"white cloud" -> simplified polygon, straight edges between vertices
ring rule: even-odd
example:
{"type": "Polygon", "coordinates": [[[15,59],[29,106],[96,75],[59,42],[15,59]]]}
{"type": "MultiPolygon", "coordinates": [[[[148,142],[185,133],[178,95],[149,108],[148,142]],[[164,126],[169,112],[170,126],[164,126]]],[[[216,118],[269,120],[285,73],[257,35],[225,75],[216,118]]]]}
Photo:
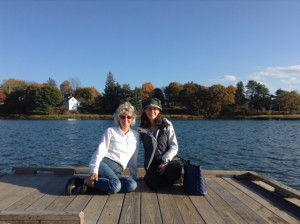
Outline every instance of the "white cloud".
{"type": "Polygon", "coordinates": [[[237,80],[236,76],[232,75],[224,75],[226,76],[222,76],[209,80],[213,83],[217,84],[221,84],[225,86],[232,85],[236,85],[237,81],[237,80]]]}
{"type": "Polygon", "coordinates": [[[254,80],[262,84],[266,85],[269,89],[271,93],[277,92],[275,91],[279,89],[290,91],[295,90],[299,92],[300,86],[300,65],[293,65],[295,66],[279,67],[268,67],[257,73],[250,76],[249,80],[254,80]]]}
{"type": "Polygon", "coordinates": [[[280,67],[268,67],[261,72],[263,76],[269,77],[280,78],[296,77],[300,77],[300,65],[294,65],[296,66],[280,67]]]}

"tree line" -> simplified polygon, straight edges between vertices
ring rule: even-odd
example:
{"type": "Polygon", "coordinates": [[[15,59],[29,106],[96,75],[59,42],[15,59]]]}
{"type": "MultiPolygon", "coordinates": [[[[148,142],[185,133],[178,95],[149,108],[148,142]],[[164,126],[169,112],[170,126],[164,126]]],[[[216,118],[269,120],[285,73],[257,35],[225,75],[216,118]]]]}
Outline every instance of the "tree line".
{"type": "Polygon", "coordinates": [[[234,86],[213,85],[208,87],[192,82],[183,84],[176,82],[171,82],[168,86],[161,88],[157,88],[150,82],[146,82],[140,87],[131,88],[129,84],[119,84],[114,78],[113,73],[108,73],[103,93],[99,93],[94,87],[81,87],[79,79],[66,80],[58,87],[54,79],[49,78],[46,83],[41,84],[37,83],[31,83],[21,80],[10,79],[3,82],[0,86],[0,114],[22,114],[35,115],[62,114],[67,112],[61,108],[62,102],[69,97],[73,96],[80,102],[81,106],[78,113],[99,114],[109,114],[113,113],[120,103],[126,101],[130,101],[141,113],[143,100],[152,97],[159,98],[162,102],[164,114],[194,115],[206,118],[213,118],[252,115],[261,114],[298,113],[300,106],[300,94],[295,91],[286,91],[279,88],[273,96],[266,86],[253,80],[248,81],[245,86],[243,82],[239,82],[234,86]]]}

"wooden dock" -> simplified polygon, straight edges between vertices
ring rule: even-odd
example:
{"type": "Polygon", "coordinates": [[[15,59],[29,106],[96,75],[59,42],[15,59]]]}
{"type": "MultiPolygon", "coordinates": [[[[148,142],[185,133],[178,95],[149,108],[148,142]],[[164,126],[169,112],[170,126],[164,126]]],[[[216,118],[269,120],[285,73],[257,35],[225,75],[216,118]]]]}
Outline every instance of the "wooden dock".
{"type": "MultiPolygon", "coordinates": [[[[242,171],[219,171],[209,170],[205,172],[209,192],[207,196],[191,196],[185,195],[180,184],[154,192],[149,190],[143,181],[138,181],[138,189],[134,192],[125,194],[121,193],[110,195],[91,194],[66,196],[64,189],[65,184],[72,175],[87,176],[87,168],[15,168],[15,173],[2,175],[0,179],[0,224],[9,223],[51,223],[55,224],[82,223],[88,224],[101,223],[140,223],[144,224],[153,223],[218,223],[300,223],[300,192],[271,179],[254,172],[242,171]]],[[[139,169],[142,176],[143,170],[139,169]]]]}

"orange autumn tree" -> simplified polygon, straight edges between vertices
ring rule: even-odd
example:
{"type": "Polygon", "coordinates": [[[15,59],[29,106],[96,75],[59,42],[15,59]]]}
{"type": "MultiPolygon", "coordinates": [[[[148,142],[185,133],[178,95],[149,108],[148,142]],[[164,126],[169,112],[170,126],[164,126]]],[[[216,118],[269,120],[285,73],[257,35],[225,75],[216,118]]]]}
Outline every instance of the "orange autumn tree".
{"type": "Polygon", "coordinates": [[[23,80],[10,79],[5,81],[4,82],[1,87],[3,92],[7,94],[7,95],[17,90],[25,90],[27,88],[28,84],[28,83],[23,80]]]}
{"type": "Polygon", "coordinates": [[[153,84],[151,82],[147,82],[143,84],[142,87],[142,96],[143,100],[144,100],[150,97],[152,92],[153,92],[155,88],[153,84]]]}
{"type": "Polygon", "coordinates": [[[7,97],[7,96],[4,92],[0,90],[0,104],[4,103],[7,97]]]}
{"type": "Polygon", "coordinates": [[[100,93],[95,89],[97,88],[92,87],[88,87],[84,88],[78,87],[75,91],[74,96],[75,94],[75,98],[83,105],[86,106],[90,106],[95,105],[95,103],[100,95],[100,93]]]}

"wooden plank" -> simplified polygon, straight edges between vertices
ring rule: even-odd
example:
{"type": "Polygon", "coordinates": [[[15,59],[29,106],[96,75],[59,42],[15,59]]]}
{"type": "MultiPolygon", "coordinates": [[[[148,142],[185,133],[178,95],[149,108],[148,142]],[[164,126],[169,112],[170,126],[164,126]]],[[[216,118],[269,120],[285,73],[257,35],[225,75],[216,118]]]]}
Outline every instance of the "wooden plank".
{"type": "Polygon", "coordinates": [[[224,199],[242,218],[248,222],[260,223],[263,224],[263,223],[267,224],[269,222],[265,220],[255,212],[248,207],[248,205],[244,204],[244,202],[240,200],[239,196],[237,197],[230,192],[224,188],[224,180],[219,178],[220,179],[216,178],[213,181],[216,183],[212,187],[218,195],[224,199]],[[222,183],[219,182],[222,181],[222,183]]]}
{"type": "Polygon", "coordinates": [[[11,223],[12,222],[21,221],[23,224],[23,221],[38,222],[45,221],[43,222],[50,221],[57,223],[55,222],[57,221],[63,221],[66,223],[83,223],[84,219],[84,213],[82,212],[54,212],[56,213],[51,212],[47,212],[43,211],[44,212],[37,211],[39,212],[33,211],[1,211],[0,214],[0,221],[3,221],[11,223]]]}
{"type": "MultiPolygon", "coordinates": [[[[138,168],[138,175],[141,180],[144,176],[145,174],[145,169],[143,168],[138,168]]],[[[129,176],[130,174],[129,169],[128,168],[124,170],[123,175],[125,175],[129,176]]]]}
{"type": "Polygon", "coordinates": [[[294,204],[299,207],[300,207],[300,200],[293,198],[285,198],[286,200],[294,204]]]}
{"type": "Polygon", "coordinates": [[[225,223],[236,224],[240,224],[247,223],[228,203],[221,197],[217,194],[214,186],[215,184],[214,179],[216,178],[207,178],[206,181],[208,185],[208,194],[205,196],[208,201],[215,209],[215,210],[219,216],[223,219],[225,223]]]}
{"type": "Polygon", "coordinates": [[[8,194],[11,192],[12,192],[19,188],[23,185],[35,186],[36,184],[31,181],[35,178],[30,175],[22,175],[18,176],[10,175],[6,175],[4,179],[3,176],[0,180],[1,180],[0,185],[0,200],[2,200],[8,194]]]}
{"type": "Polygon", "coordinates": [[[3,210],[7,208],[18,201],[22,198],[34,191],[35,191],[35,188],[39,188],[38,187],[43,185],[43,183],[47,182],[52,177],[46,176],[41,176],[37,182],[37,176],[27,176],[26,174],[27,179],[22,181],[22,178],[19,178],[20,182],[11,186],[6,192],[5,196],[1,198],[0,210],[3,210]]]}
{"type": "Polygon", "coordinates": [[[62,195],[61,195],[48,205],[45,209],[45,210],[50,211],[62,211],[66,210],[66,209],[71,202],[76,198],[76,195],[68,196],[64,194],[62,195]]]}
{"type": "Polygon", "coordinates": [[[45,210],[45,208],[49,206],[58,196],[64,192],[65,181],[65,177],[63,176],[57,176],[56,174],[55,178],[56,176],[55,180],[48,182],[50,183],[45,184],[45,188],[40,190],[36,195],[40,195],[40,196],[39,200],[36,201],[26,208],[26,210],[33,210],[37,211],[41,210],[45,210]]]}
{"type": "Polygon", "coordinates": [[[237,198],[245,204],[253,211],[259,215],[261,217],[268,222],[281,223],[287,223],[286,221],[281,218],[275,213],[271,211],[261,204],[252,198],[248,196],[245,192],[241,191],[233,185],[231,184],[229,178],[220,179],[216,179],[216,182],[220,184],[224,189],[228,191],[237,198]]]}
{"type": "Polygon", "coordinates": [[[4,210],[6,209],[16,202],[24,197],[31,192],[35,190],[35,187],[38,185],[34,182],[35,178],[31,176],[25,175],[17,176],[19,175],[8,175],[5,177],[10,177],[8,178],[1,178],[0,187],[0,210],[4,210]],[[22,192],[21,196],[20,192],[22,192]]]}
{"type": "Polygon", "coordinates": [[[121,211],[124,198],[125,194],[121,193],[117,193],[119,194],[114,194],[110,195],[101,214],[99,219],[97,223],[118,223],[121,211]]]}
{"type": "Polygon", "coordinates": [[[96,224],[102,212],[107,200],[109,196],[107,195],[102,195],[94,194],[88,204],[83,211],[85,215],[85,224],[96,224]]]}
{"type": "MultiPolygon", "coordinates": [[[[84,223],[167,223],[171,222],[182,223],[249,223],[253,222],[268,223],[300,223],[300,209],[297,198],[288,198],[288,200],[279,195],[273,186],[269,185],[258,178],[253,178],[252,182],[248,180],[249,175],[248,171],[205,171],[208,176],[207,181],[209,189],[209,193],[206,197],[200,196],[188,196],[183,193],[181,187],[171,187],[162,189],[157,192],[149,190],[143,181],[139,182],[140,190],[127,194],[103,195],[93,195],[95,194],[64,196],[64,186],[70,176],[64,175],[58,175],[51,173],[50,170],[39,171],[35,174],[29,175],[25,174],[19,175],[17,174],[7,175],[0,177],[0,210],[4,210],[13,212],[13,210],[26,212],[45,212],[51,214],[57,212],[74,212],[78,213],[82,211],[88,215],[84,223]],[[231,177],[242,178],[246,179],[235,179],[231,177]],[[210,178],[210,176],[215,176],[218,178],[210,178]],[[223,180],[219,178],[224,176],[223,180]]],[[[51,223],[51,221],[36,221],[32,220],[27,223],[51,223]]],[[[67,223],[58,220],[52,223],[67,223]]],[[[11,220],[11,223],[17,223],[18,221],[11,220]]],[[[79,168],[78,172],[84,170],[79,168]]],[[[143,169],[138,170],[143,173],[143,169]]]]}
{"type": "Polygon", "coordinates": [[[159,204],[158,205],[158,200],[156,192],[150,190],[147,186],[145,182],[146,181],[141,181],[141,223],[157,224],[161,224],[162,222],[159,204]]]}
{"type": "Polygon", "coordinates": [[[0,185],[0,192],[1,194],[3,190],[7,190],[7,187],[20,182],[19,178],[23,178],[21,179],[26,180],[26,179],[27,178],[22,175],[17,176],[10,174],[6,174],[8,175],[1,176],[0,179],[1,180],[0,185]]]}
{"type": "Polygon", "coordinates": [[[257,194],[254,190],[244,185],[240,180],[232,179],[226,179],[226,181],[230,183],[240,190],[241,191],[242,191],[248,196],[252,198],[266,208],[276,214],[288,223],[299,223],[299,220],[298,220],[293,217],[292,217],[282,210],[278,208],[275,203],[270,202],[269,200],[265,200],[265,198],[258,195],[257,194]]]}
{"type": "MultiPolygon", "coordinates": [[[[17,174],[34,174],[46,172],[58,174],[72,175],[75,174],[85,174],[89,173],[89,168],[87,167],[13,167],[13,171],[17,174]]],[[[224,176],[233,177],[235,176],[241,178],[248,177],[248,176],[251,171],[245,171],[225,170],[204,170],[205,175],[208,177],[219,177],[224,176]]],[[[145,175],[145,171],[143,168],[139,168],[139,176],[143,177],[145,175]]],[[[124,175],[129,175],[129,171],[127,168],[124,172],[124,175]]]]}
{"type": "Polygon", "coordinates": [[[209,178],[220,177],[231,177],[244,178],[248,178],[249,174],[249,171],[243,171],[225,170],[203,170],[205,177],[209,178]]]}
{"type": "Polygon", "coordinates": [[[88,204],[92,197],[92,195],[77,195],[66,208],[65,211],[69,211],[69,212],[73,211],[78,212],[83,211],[87,204],[88,204]]]}
{"type": "Polygon", "coordinates": [[[15,173],[16,174],[28,174],[47,173],[52,173],[57,174],[70,175],[84,173],[88,173],[89,171],[90,170],[86,167],[78,167],[74,168],[64,167],[13,167],[12,169],[15,173]]]}
{"type": "Polygon", "coordinates": [[[195,206],[194,205],[189,197],[190,196],[185,195],[181,186],[177,185],[173,186],[173,196],[177,206],[179,210],[184,223],[200,223],[198,224],[206,223],[203,219],[202,217],[195,206]]]}
{"type": "Polygon", "coordinates": [[[250,171],[252,172],[249,172],[250,178],[254,180],[260,180],[268,184],[273,187],[274,187],[276,193],[283,195],[285,197],[291,197],[295,198],[300,199],[300,191],[299,191],[288,186],[280,182],[270,178],[258,173],[254,172],[250,171]]]}
{"type": "MultiPolygon", "coordinates": [[[[50,201],[50,197],[54,198],[53,193],[57,198],[63,187],[61,182],[66,178],[63,178],[63,176],[58,176],[50,175],[47,179],[43,184],[36,188],[31,192],[12,205],[7,209],[12,210],[16,210],[27,209],[42,198],[44,198],[41,200],[44,200],[46,204],[48,204],[52,201],[50,201]]],[[[41,210],[45,208],[45,206],[42,206],[40,202],[37,206],[36,204],[37,210],[41,210]]],[[[41,181],[39,180],[41,179],[36,176],[36,181],[41,181]]]]}
{"type": "Polygon", "coordinates": [[[295,223],[299,223],[300,217],[300,207],[291,203],[283,198],[274,193],[267,190],[249,181],[241,180],[237,182],[251,190],[259,197],[264,200],[267,201],[275,206],[280,210],[281,210],[290,216],[293,217],[299,221],[295,223]]]}
{"type": "Polygon", "coordinates": [[[225,222],[213,206],[208,202],[207,197],[208,196],[189,196],[190,200],[191,200],[195,207],[198,211],[202,218],[205,222],[206,223],[222,224],[225,222]]]}
{"type": "Polygon", "coordinates": [[[200,214],[198,209],[196,208],[194,204],[191,200],[190,196],[185,194],[183,190],[183,186],[181,185],[184,183],[179,183],[170,187],[172,191],[169,193],[172,193],[177,206],[183,219],[184,223],[205,223],[204,219],[203,218],[200,214]]]}
{"type": "Polygon", "coordinates": [[[141,181],[137,181],[138,186],[135,192],[127,193],[126,192],[125,197],[121,212],[119,223],[140,223],[141,207],[141,198],[140,187],[141,181]]]}
{"type": "Polygon", "coordinates": [[[184,223],[184,221],[180,213],[180,212],[179,208],[178,208],[172,193],[172,188],[170,187],[166,187],[168,188],[163,188],[158,190],[157,192],[158,196],[158,200],[162,218],[163,223],[184,223]]]}

